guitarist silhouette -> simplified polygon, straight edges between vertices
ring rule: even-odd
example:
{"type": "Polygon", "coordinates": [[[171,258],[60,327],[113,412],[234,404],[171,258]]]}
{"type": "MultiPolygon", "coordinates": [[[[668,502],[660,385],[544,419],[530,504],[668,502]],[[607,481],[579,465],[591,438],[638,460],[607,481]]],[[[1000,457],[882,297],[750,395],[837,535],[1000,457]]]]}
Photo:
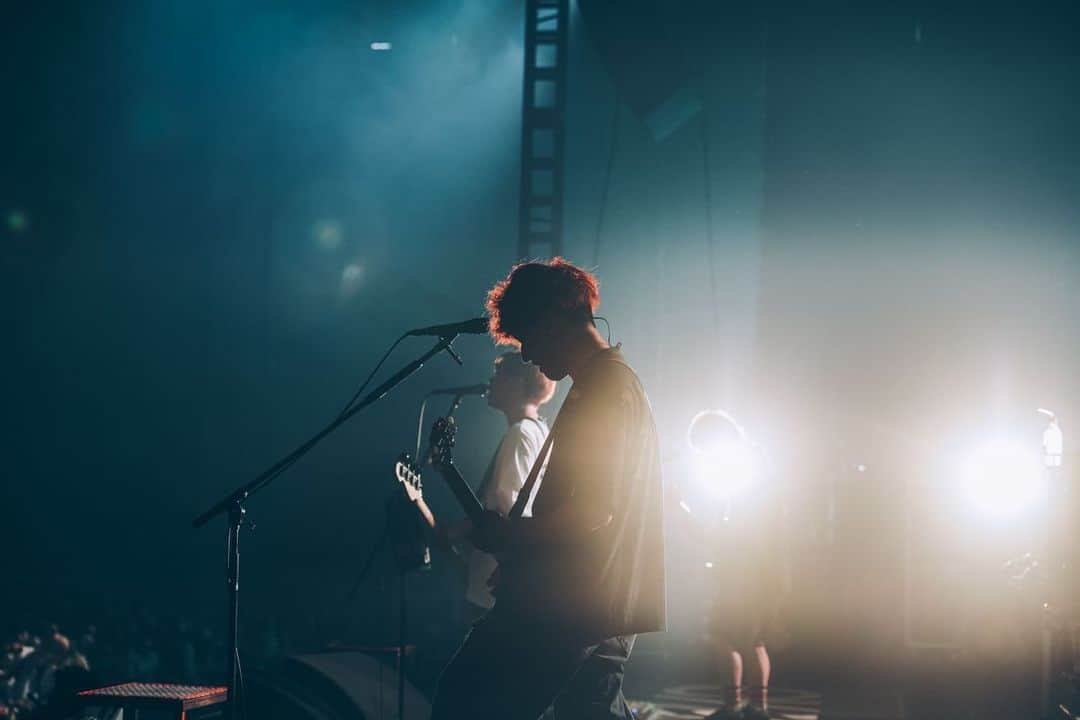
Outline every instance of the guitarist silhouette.
{"type": "Polygon", "coordinates": [[[522,360],[532,364],[553,382],[569,376],[575,383],[508,514],[475,508],[471,539],[476,546],[500,557],[495,605],[474,627],[442,675],[433,706],[432,720],[475,717],[509,720],[535,720],[553,705],[558,717],[631,718],[621,687],[624,667],[637,634],[665,629],[662,484],[657,438],[651,410],[640,382],[617,348],[610,348],[592,322],[599,300],[598,284],[591,274],[559,258],[547,263],[532,262],[519,265],[488,294],[491,333],[498,342],[519,346],[522,360]],[[537,480],[546,460],[543,482],[537,480]]]}

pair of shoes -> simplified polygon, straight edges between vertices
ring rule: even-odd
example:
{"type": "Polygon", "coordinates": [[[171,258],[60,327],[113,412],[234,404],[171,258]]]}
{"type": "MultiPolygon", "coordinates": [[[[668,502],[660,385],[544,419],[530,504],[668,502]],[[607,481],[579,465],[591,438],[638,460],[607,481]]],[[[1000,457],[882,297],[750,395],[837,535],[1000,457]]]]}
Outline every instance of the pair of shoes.
{"type": "Polygon", "coordinates": [[[714,712],[706,717],[706,720],[743,720],[742,708],[734,708],[726,705],[719,708],[714,712]]]}
{"type": "Polygon", "coordinates": [[[771,716],[763,708],[749,704],[736,707],[723,706],[706,718],[706,720],[771,720],[771,716]]]}
{"type": "Polygon", "coordinates": [[[748,704],[740,710],[740,720],[769,720],[772,718],[764,708],[752,704],[748,704]]]}

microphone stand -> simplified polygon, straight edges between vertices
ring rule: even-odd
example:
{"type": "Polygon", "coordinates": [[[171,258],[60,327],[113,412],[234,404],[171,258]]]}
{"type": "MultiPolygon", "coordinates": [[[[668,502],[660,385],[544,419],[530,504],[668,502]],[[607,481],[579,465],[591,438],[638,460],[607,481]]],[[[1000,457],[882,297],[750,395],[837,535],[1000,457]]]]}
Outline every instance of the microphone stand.
{"type": "Polygon", "coordinates": [[[446,415],[447,419],[451,418],[461,404],[465,395],[463,394],[457,394],[454,398],[446,415]]]}
{"type": "Polygon", "coordinates": [[[217,516],[228,513],[227,551],[228,635],[226,673],[228,692],[226,720],[237,720],[239,575],[239,546],[240,532],[244,526],[255,527],[246,517],[245,502],[253,495],[268,486],[279,474],[314,448],[317,444],[356,414],[385,396],[398,385],[418,370],[435,355],[445,351],[460,365],[464,363],[451,344],[458,337],[456,333],[441,337],[431,349],[404,367],[372,391],[357,404],[343,412],[329,424],[293,451],[269,467],[252,480],[237,488],[192,521],[193,528],[199,528],[217,516]]]}

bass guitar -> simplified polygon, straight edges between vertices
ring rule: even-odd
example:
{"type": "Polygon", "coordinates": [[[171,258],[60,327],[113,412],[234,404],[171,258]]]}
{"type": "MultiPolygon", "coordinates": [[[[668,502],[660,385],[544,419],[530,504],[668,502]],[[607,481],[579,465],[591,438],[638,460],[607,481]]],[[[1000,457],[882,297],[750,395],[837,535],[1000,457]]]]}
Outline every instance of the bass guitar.
{"type": "MultiPolygon", "coordinates": [[[[430,448],[430,462],[447,483],[474,528],[481,524],[485,510],[472,488],[454,465],[452,453],[456,436],[456,426],[452,418],[439,418],[433,425],[429,440],[430,448]]],[[[512,560],[506,551],[496,554],[498,564],[486,583],[494,596],[503,597],[509,594],[507,588],[514,584],[509,567],[525,565],[516,551],[512,560]]]]}
{"type": "MultiPolygon", "coordinates": [[[[435,531],[437,526],[436,518],[424,499],[423,494],[423,483],[420,469],[407,452],[403,452],[398,458],[394,466],[394,473],[395,477],[402,487],[408,500],[412,502],[430,530],[435,531]]],[[[439,545],[448,552],[454,561],[458,571],[467,572],[467,562],[464,555],[453,544],[439,545]]]]}

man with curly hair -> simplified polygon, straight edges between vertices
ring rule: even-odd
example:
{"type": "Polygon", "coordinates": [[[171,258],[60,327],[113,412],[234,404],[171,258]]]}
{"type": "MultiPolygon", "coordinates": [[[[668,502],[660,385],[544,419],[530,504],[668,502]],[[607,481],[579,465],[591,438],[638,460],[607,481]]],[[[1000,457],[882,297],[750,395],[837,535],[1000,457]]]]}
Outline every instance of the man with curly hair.
{"type": "Polygon", "coordinates": [[[475,625],[441,678],[432,713],[433,720],[480,717],[504,720],[535,720],[551,707],[557,718],[631,718],[622,690],[623,670],[637,634],[665,629],[662,483],[658,442],[651,409],[640,381],[617,348],[609,347],[594,325],[593,315],[599,304],[598,282],[592,274],[558,257],[550,262],[520,263],[487,294],[492,334],[497,342],[520,347],[521,356],[554,382],[570,376],[574,384],[508,517],[490,510],[471,536],[475,545],[500,556],[494,608],[475,625]],[[538,487],[535,479],[547,458],[544,480],[538,487]],[[532,516],[523,515],[531,502],[532,516]]]}

